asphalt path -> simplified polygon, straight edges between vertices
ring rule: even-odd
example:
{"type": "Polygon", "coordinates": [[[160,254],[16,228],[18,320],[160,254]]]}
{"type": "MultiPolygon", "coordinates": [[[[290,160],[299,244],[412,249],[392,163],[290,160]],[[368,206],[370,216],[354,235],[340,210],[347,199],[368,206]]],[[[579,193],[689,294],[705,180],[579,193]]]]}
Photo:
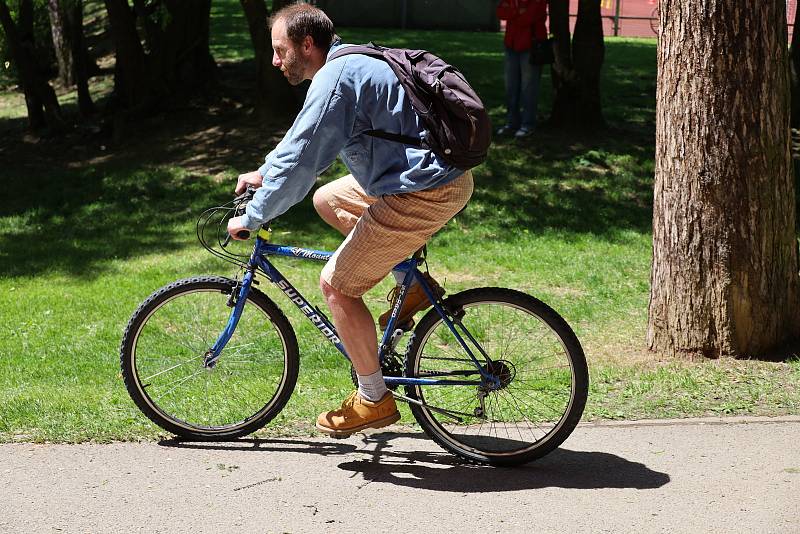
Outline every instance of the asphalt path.
{"type": "Polygon", "coordinates": [[[402,427],[356,435],[346,440],[314,438],[248,439],[227,443],[183,443],[171,440],[154,443],[81,444],[77,445],[9,444],[0,446],[0,533],[61,532],[473,532],[800,533],[800,417],[779,418],[702,419],[580,425],[561,448],[542,459],[519,468],[494,468],[463,465],[421,434],[402,427]]]}

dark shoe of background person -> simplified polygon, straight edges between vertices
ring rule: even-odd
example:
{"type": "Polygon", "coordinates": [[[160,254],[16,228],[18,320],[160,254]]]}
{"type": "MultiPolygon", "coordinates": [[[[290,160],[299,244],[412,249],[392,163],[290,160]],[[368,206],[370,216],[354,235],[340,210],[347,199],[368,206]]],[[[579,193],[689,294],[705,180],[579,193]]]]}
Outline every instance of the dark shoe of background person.
{"type": "Polygon", "coordinates": [[[514,133],[514,137],[519,139],[520,138],[528,137],[529,136],[533,134],[533,129],[526,127],[521,127],[514,133]]]}

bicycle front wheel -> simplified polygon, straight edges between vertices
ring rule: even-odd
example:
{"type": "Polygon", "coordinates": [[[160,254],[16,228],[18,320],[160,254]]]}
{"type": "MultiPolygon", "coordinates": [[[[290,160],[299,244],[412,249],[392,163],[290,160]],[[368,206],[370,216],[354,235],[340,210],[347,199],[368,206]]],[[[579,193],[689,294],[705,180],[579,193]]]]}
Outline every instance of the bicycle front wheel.
{"type": "Polygon", "coordinates": [[[575,428],[583,412],[588,392],[588,374],[584,353],[577,338],[567,323],[550,307],[531,296],[514,290],[498,288],[479,288],[455,294],[444,301],[444,309],[458,332],[480,364],[476,365],[438,313],[433,309],[425,315],[415,330],[407,353],[406,376],[447,381],[473,382],[472,385],[439,384],[406,386],[407,395],[422,404],[410,403],[411,411],[423,430],[442,447],[469,461],[498,465],[517,465],[543,456],[561,444],[575,428]]]}
{"type": "Polygon", "coordinates": [[[214,367],[204,366],[205,356],[227,324],[232,309],[227,304],[236,284],[232,279],[208,276],[179,280],[157,291],[137,308],[126,329],[121,346],[121,365],[124,382],[131,397],[144,414],[161,428],[185,438],[202,439],[227,439],[246,435],[260,428],[278,414],[290,397],[296,382],[299,364],[298,347],[294,332],[285,316],[267,296],[254,288],[250,292],[237,328],[214,367]]]}

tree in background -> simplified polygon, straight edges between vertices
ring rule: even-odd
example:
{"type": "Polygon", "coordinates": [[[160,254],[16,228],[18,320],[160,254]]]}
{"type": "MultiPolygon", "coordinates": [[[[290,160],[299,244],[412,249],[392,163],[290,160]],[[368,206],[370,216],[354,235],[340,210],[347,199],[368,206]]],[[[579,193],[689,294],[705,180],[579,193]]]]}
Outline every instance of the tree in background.
{"type": "Polygon", "coordinates": [[[655,187],[653,225],[653,257],[647,341],[652,350],[668,354],[750,357],[766,355],[800,336],[800,288],[794,183],[790,162],[789,111],[789,78],[785,0],[742,2],[738,0],[661,0],[658,68],[655,187]]]}
{"type": "MultiPolygon", "coordinates": [[[[269,12],[264,0],[240,0],[247,21],[255,55],[257,85],[256,90],[256,106],[261,117],[277,114],[286,113],[294,108],[295,96],[292,88],[281,72],[272,65],[272,58],[273,52],[268,24],[269,12]]],[[[272,5],[274,12],[291,3],[291,0],[273,0],[272,5]]]]}
{"type": "Polygon", "coordinates": [[[571,129],[592,130],[605,126],[600,97],[600,76],[605,50],[600,5],[600,0],[579,0],[574,36],[570,37],[569,22],[569,2],[562,0],[549,0],[549,28],[554,37],[554,62],[551,69],[551,73],[554,90],[552,111],[548,122],[552,126],[571,129]]]}
{"type": "Polygon", "coordinates": [[[207,94],[216,84],[216,64],[209,50],[210,0],[196,0],[189,2],[178,0],[134,0],[132,8],[126,0],[104,0],[109,18],[116,56],[113,102],[113,109],[128,115],[145,113],[177,105],[198,94],[207,94]]]}
{"type": "Polygon", "coordinates": [[[77,90],[79,109],[82,115],[87,116],[94,112],[94,106],[88,88],[88,79],[92,63],[85,43],[83,27],[83,2],[79,0],[48,0],[48,7],[54,51],[58,65],[59,77],[62,84],[66,87],[76,86],[77,90]]]}
{"type": "Polygon", "coordinates": [[[800,25],[800,9],[796,8],[793,26],[794,29],[791,42],[790,66],[791,78],[791,124],[792,128],[800,128],[800,25]]]}
{"type": "Polygon", "coordinates": [[[56,130],[63,129],[64,123],[60,106],[53,89],[48,83],[47,66],[43,65],[36,52],[37,45],[34,32],[34,8],[32,0],[19,0],[17,7],[17,19],[15,23],[8,5],[5,0],[0,0],[0,23],[4,32],[7,46],[24,94],[28,113],[29,125],[32,129],[37,130],[46,127],[56,130]]]}

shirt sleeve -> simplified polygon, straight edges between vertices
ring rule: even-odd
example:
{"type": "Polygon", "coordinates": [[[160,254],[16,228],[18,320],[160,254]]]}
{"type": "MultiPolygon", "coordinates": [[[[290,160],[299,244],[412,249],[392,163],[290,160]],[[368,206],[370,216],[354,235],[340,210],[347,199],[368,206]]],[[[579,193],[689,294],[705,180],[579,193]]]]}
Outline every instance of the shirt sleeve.
{"type": "Polygon", "coordinates": [[[303,106],[292,126],[280,143],[265,159],[265,163],[259,170],[263,177],[262,187],[258,189],[246,209],[241,224],[251,230],[256,230],[261,224],[282,214],[305,197],[313,186],[318,175],[330,166],[352,135],[355,121],[355,100],[350,90],[342,87],[340,83],[342,70],[346,60],[328,64],[316,74],[310,86],[303,106]]]}
{"type": "Polygon", "coordinates": [[[271,166],[272,159],[274,158],[277,148],[271,151],[264,159],[265,162],[258,170],[262,177],[264,177],[271,166]]]}

